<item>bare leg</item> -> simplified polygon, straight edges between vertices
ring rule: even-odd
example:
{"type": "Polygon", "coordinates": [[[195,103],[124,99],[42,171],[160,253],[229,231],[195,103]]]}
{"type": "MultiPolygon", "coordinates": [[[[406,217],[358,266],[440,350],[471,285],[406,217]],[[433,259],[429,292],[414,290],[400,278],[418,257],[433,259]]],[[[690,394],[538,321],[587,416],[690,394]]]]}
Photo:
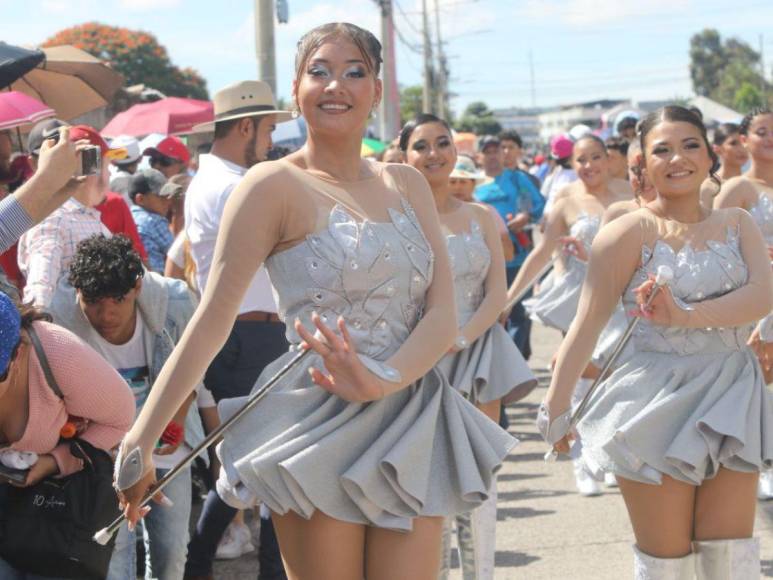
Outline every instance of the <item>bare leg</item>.
{"type": "MultiPolygon", "coordinates": [[[[410,533],[397,532],[379,528],[368,527],[366,534],[365,563],[365,579],[370,580],[436,580],[440,569],[441,541],[444,517],[423,517],[413,519],[413,529],[410,533]]],[[[341,540],[336,538],[331,541],[337,546],[341,545],[341,540]]]]}
{"type": "MultiPolygon", "coordinates": [[[[291,580],[363,580],[366,529],[364,525],[349,523],[334,519],[316,510],[311,519],[307,520],[292,512],[282,516],[273,513],[272,517],[277,534],[287,576],[291,580]]],[[[438,527],[438,542],[440,538],[440,527],[438,527]]],[[[439,548],[435,548],[439,558],[439,548]]]]}
{"type": "Polygon", "coordinates": [[[695,522],[694,539],[699,540],[738,539],[752,537],[755,517],[757,484],[759,473],[744,473],[721,468],[713,479],[707,480],[698,488],[695,503],[695,522]]]}
{"type": "Polygon", "coordinates": [[[476,406],[479,410],[488,416],[493,422],[499,423],[501,403],[501,399],[497,399],[487,403],[477,403],[476,406]]]}
{"type": "Polygon", "coordinates": [[[644,484],[618,477],[619,486],[627,507],[638,547],[644,553],[657,558],[681,558],[691,553],[696,487],[673,479],[665,475],[661,485],[644,484]]]}

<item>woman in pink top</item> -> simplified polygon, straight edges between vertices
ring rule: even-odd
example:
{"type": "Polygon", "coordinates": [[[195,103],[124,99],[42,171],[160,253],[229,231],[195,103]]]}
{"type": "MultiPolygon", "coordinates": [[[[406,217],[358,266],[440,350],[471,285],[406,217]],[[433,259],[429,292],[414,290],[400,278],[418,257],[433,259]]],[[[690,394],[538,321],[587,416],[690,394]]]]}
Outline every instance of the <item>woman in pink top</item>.
{"type": "Polygon", "coordinates": [[[66,476],[81,470],[82,462],[71,454],[67,443],[60,444],[60,432],[70,418],[78,418],[83,430],[77,435],[98,449],[109,450],[118,444],[130,427],[134,417],[135,404],[129,387],[116,371],[91,348],[70,332],[47,321],[48,317],[27,306],[18,309],[6,294],[0,293],[0,409],[0,449],[37,453],[38,458],[27,475],[26,485],[31,485],[48,476],[66,476]],[[28,334],[28,329],[33,326],[39,337],[55,378],[64,396],[61,400],[49,386],[28,334]]]}

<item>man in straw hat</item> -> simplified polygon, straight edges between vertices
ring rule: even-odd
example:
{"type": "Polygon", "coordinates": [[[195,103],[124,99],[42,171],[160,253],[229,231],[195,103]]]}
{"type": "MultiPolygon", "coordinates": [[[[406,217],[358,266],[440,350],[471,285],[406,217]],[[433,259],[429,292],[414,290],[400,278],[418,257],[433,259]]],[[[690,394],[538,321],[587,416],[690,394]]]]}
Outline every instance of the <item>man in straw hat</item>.
{"type": "MultiPolygon", "coordinates": [[[[205,289],[223,210],[228,197],[250,167],[265,160],[272,143],[271,136],[276,124],[291,119],[291,113],[277,109],[270,86],[260,81],[240,81],[222,89],[214,95],[214,122],[194,127],[194,131],[214,130],[214,138],[211,153],[199,156],[199,169],[188,189],[185,202],[186,233],[196,267],[197,282],[202,294],[205,289]]],[[[262,267],[257,273],[246,294],[230,337],[207,371],[204,381],[216,400],[249,394],[264,366],[288,350],[284,325],[280,322],[267,273],[262,267]]],[[[186,578],[212,578],[212,561],[223,533],[228,529],[225,540],[218,551],[220,557],[236,557],[252,549],[249,531],[243,524],[228,527],[236,512],[211,491],[207,498],[189,548],[186,578]]],[[[262,519],[260,541],[260,578],[285,578],[280,555],[270,519],[266,513],[266,519],[262,519]]]]}

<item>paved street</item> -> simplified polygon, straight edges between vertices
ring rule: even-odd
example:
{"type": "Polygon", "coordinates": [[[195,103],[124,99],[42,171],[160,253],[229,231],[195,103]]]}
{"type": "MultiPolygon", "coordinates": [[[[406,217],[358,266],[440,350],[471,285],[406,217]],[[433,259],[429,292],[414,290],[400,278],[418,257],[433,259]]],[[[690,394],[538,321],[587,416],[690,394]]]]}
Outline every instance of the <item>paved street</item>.
{"type": "MultiPolygon", "coordinates": [[[[624,580],[631,577],[632,561],[631,553],[632,535],[622,500],[617,490],[609,490],[601,497],[583,498],[575,494],[571,463],[565,460],[550,466],[541,459],[546,449],[536,431],[534,420],[537,404],[543,396],[548,377],[544,370],[558,343],[558,333],[536,326],[533,335],[535,353],[531,362],[541,379],[541,386],[528,400],[509,409],[511,431],[521,439],[521,444],[508,459],[499,478],[499,505],[496,554],[497,580],[563,580],[624,580]]],[[[760,506],[756,532],[763,542],[763,577],[773,578],[773,501],[760,506]]],[[[257,558],[245,556],[236,561],[217,563],[216,578],[229,580],[256,579],[257,558]]],[[[462,576],[456,571],[451,578],[458,579],[462,576]]]]}

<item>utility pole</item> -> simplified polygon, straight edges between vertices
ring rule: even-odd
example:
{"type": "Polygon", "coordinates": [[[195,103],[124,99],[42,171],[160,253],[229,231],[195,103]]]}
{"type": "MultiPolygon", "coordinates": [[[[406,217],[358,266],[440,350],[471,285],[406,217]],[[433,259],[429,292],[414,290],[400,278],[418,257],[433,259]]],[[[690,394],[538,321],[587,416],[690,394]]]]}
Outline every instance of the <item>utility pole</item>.
{"type": "Polygon", "coordinates": [[[767,85],[766,78],[766,74],[764,54],[764,35],[760,33],[759,37],[760,57],[760,73],[761,79],[760,88],[764,104],[767,103],[766,86],[767,85]]]}
{"type": "Polygon", "coordinates": [[[441,0],[435,0],[435,17],[438,59],[438,67],[436,83],[437,101],[437,115],[441,118],[445,119],[447,114],[448,97],[447,74],[447,62],[444,51],[441,33],[439,4],[441,0]]]}
{"type": "Polygon", "coordinates": [[[432,96],[433,73],[432,66],[432,51],[427,11],[427,0],[422,0],[423,43],[424,68],[423,91],[423,100],[422,109],[424,113],[433,113],[432,96]]]}
{"type": "Polygon", "coordinates": [[[274,23],[274,0],[254,0],[255,10],[255,46],[258,65],[258,79],[267,82],[276,96],[276,75],[275,52],[274,23]]]}
{"type": "Polygon", "coordinates": [[[531,104],[532,108],[536,108],[536,90],[534,68],[533,53],[530,49],[529,54],[530,77],[531,87],[531,104]]]}
{"type": "Polygon", "coordinates": [[[380,121],[380,136],[383,141],[389,141],[398,135],[401,123],[400,114],[400,98],[396,74],[395,37],[392,0],[376,0],[381,12],[381,37],[383,56],[383,72],[382,76],[383,92],[379,113],[380,121]]]}

